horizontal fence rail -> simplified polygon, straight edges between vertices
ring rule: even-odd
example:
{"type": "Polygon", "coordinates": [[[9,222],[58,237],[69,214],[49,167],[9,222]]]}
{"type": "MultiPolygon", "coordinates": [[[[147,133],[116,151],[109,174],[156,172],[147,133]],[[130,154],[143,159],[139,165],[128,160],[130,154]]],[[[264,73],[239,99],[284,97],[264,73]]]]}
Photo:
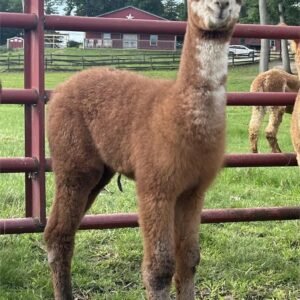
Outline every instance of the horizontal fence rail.
{"type": "Polygon", "coordinates": [[[37,28],[36,27],[38,22],[37,16],[35,14],[23,13],[12,13],[0,12],[0,28],[3,27],[20,28],[28,30],[37,28]]]}
{"type": "Polygon", "coordinates": [[[239,92],[227,93],[227,105],[232,106],[254,106],[252,105],[261,106],[278,106],[293,105],[296,99],[297,93],[284,93],[270,92],[266,93],[260,92],[245,93],[239,92]]]}
{"type": "MultiPolygon", "coordinates": [[[[32,191],[37,195],[43,195],[43,191],[36,193],[44,181],[42,177],[39,184],[36,180],[44,171],[51,172],[51,159],[45,159],[43,152],[44,142],[43,132],[36,130],[36,124],[42,129],[43,105],[49,98],[51,91],[44,91],[43,65],[43,35],[44,29],[53,30],[84,31],[130,33],[148,33],[184,35],[186,28],[186,22],[109,19],[108,18],[43,15],[42,5],[32,0],[27,1],[32,5],[27,5],[26,13],[0,13],[0,27],[25,28],[25,85],[28,89],[3,89],[0,95],[0,104],[25,104],[25,112],[26,117],[25,127],[28,137],[26,141],[26,152],[28,157],[0,158],[0,173],[20,173],[25,172],[27,183],[30,183],[31,177],[36,179],[32,191]],[[35,139],[33,132],[39,133],[39,138],[35,139]],[[37,64],[35,55],[40,58],[37,64]]],[[[300,207],[268,207],[266,208],[209,209],[203,211],[201,218],[203,223],[238,222],[300,219],[300,207]]],[[[0,219],[0,234],[35,232],[43,231],[45,224],[45,212],[44,197],[37,197],[32,201],[30,192],[26,197],[26,218],[10,219],[0,219]]],[[[284,167],[297,165],[296,156],[292,153],[282,153],[278,154],[227,154],[225,158],[224,167],[284,167]]],[[[238,37],[281,39],[300,39],[300,27],[293,26],[259,25],[237,24],[233,36],[238,37]]],[[[228,99],[227,104],[232,106],[269,105],[279,106],[292,105],[296,98],[296,93],[228,93],[228,99]]],[[[85,216],[79,229],[98,229],[132,227],[138,226],[138,215],[133,213],[121,214],[85,216]]],[[[20,57],[16,63],[20,64],[20,57]]]]}
{"type": "Polygon", "coordinates": [[[0,158],[0,173],[12,173],[31,172],[37,172],[39,169],[39,163],[37,159],[29,157],[26,157],[22,158],[0,158]]]}
{"type": "Polygon", "coordinates": [[[1,94],[0,92],[0,104],[36,104],[38,100],[38,93],[36,90],[32,89],[3,89],[1,94]]]}
{"type": "MultiPolygon", "coordinates": [[[[171,34],[184,35],[186,28],[186,22],[177,21],[130,20],[93,17],[63,16],[53,15],[45,15],[45,30],[89,31],[94,31],[99,32],[104,31],[124,33],[151,33],[155,32],[161,34],[171,34]]],[[[235,37],[271,39],[283,38],[286,39],[300,39],[300,30],[299,26],[256,25],[252,24],[238,24],[235,28],[233,35],[235,37]]],[[[14,27],[28,29],[33,29],[37,24],[36,16],[31,14],[13,13],[6,13],[0,12],[0,26],[5,27],[14,27]]]]}
{"type": "MultiPolygon", "coordinates": [[[[296,154],[292,153],[285,153],[263,154],[251,154],[229,154],[225,155],[224,167],[228,168],[245,167],[280,167],[297,166],[296,154]]],[[[38,161],[34,158],[28,158],[30,157],[22,158],[0,158],[0,173],[8,173],[33,172],[38,172],[39,168],[38,161]]],[[[46,161],[45,171],[50,173],[51,169],[51,159],[47,158],[46,161]]]]}
{"type": "MultiPolygon", "coordinates": [[[[227,94],[227,105],[232,106],[250,106],[254,105],[261,106],[280,106],[293,105],[296,99],[297,93],[290,93],[271,92],[267,93],[259,92],[254,93],[244,92],[232,92],[227,94]]],[[[37,102],[38,96],[37,92],[35,90],[17,89],[3,89],[2,96],[0,93],[0,104],[34,104],[37,102]]],[[[49,101],[51,94],[52,90],[47,90],[45,94],[45,101],[49,101]]]]}
{"type": "MultiPolygon", "coordinates": [[[[247,208],[225,209],[204,209],[199,220],[203,224],[216,223],[239,222],[262,221],[296,220],[300,218],[300,207],[268,207],[264,208],[247,208]]],[[[117,213],[113,214],[93,215],[88,215],[84,217],[79,228],[83,230],[96,229],[111,229],[137,227],[138,225],[138,215],[135,213],[117,213]]],[[[19,218],[17,219],[0,219],[0,234],[32,233],[37,232],[42,232],[45,226],[39,223],[38,219],[32,218],[19,218]]]]}

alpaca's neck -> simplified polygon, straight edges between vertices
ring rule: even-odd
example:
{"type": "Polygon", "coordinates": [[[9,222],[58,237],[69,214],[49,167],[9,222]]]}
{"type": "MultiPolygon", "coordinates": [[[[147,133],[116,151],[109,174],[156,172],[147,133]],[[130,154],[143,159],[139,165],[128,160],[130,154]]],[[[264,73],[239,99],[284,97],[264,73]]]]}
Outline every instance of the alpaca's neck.
{"type": "Polygon", "coordinates": [[[177,84],[184,89],[191,89],[193,90],[198,89],[215,90],[225,85],[226,81],[228,66],[228,48],[230,33],[206,32],[200,31],[189,24],[187,28],[178,76],[177,80],[177,84]]]}
{"type": "Polygon", "coordinates": [[[219,133],[224,131],[225,125],[225,119],[226,97],[225,85],[227,76],[228,64],[228,45],[230,37],[230,33],[220,33],[216,32],[206,33],[193,28],[188,24],[180,66],[176,83],[176,93],[182,97],[174,98],[181,102],[176,103],[177,110],[180,106],[180,111],[185,117],[185,134],[192,132],[193,140],[196,134],[202,140],[208,136],[213,137],[219,137],[219,133]]]}

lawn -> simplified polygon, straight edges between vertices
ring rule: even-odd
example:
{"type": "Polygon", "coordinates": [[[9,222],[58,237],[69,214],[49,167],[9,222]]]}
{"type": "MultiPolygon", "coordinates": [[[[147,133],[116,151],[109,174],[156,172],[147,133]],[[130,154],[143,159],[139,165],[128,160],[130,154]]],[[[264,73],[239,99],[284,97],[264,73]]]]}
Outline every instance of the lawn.
{"type": "MultiPolygon", "coordinates": [[[[202,254],[202,260],[196,275],[196,285],[197,299],[277,299],[295,300],[300,298],[300,221],[283,221],[281,222],[263,222],[201,225],[200,235],[202,254]]],[[[140,267],[142,256],[142,245],[138,229],[101,230],[78,232],[72,272],[74,291],[77,299],[129,300],[144,299],[144,289],[141,282],[140,267]]],[[[206,196],[205,208],[261,207],[266,206],[298,206],[300,201],[299,168],[285,168],[246,168],[224,169],[206,196]]],[[[0,236],[0,300],[9,299],[49,299],[53,298],[48,266],[41,234],[0,236]]],[[[0,108],[0,156],[23,156],[23,107],[3,105],[0,108]]],[[[119,192],[114,179],[108,187],[108,191],[100,194],[90,213],[136,212],[136,201],[134,183],[123,178],[124,193],[119,192]]],[[[24,200],[23,175],[0,174],[0,218],[24,216],[24,200]]],[[[247,131],[251,108],[247,107],[228,107],[227,112],[228,117],[227,136],[227,152],[244,153],[249,152],[247,131]]],[[[257,66],[230,68],[228,87],[228,91],[248,91],[251,81],[257,73],[257,66]]],[[[286,153],[293,151],[289,135],[290,115],[285,115],[279,134],[279,144],[286,153]]],[[[23,77],[21,73],[1,73],[0,77],[4,87],[22,87],[23,77]]],[[[46,73],[46,86],[49,90],[68,77],[72,73],[46,73]]],[[[53,181],[52,174],[47,174],[47,209],[49,209],[53,195],[53,181]]],[[[176,71],[153,72],[144,72],[148,76],[170,78],[176,78],[176,71]]],[[[262,132],[260,147],[260,152],[270,152],[262,132]]]]}

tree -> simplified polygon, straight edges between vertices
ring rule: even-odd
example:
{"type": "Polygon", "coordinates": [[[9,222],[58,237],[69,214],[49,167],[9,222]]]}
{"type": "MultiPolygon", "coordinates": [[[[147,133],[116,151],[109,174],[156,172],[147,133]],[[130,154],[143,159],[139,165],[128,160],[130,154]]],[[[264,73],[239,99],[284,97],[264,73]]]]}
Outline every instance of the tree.
{"type": "Polygon", "coordinates": [[[121,8],[125,6],[132,5],[136,7],[150,12],[157,15],[161,16],[164,12],[164,8],[161,0],[108,0],[104,1],[94,0],[64,0],[66,5],[65,10],[66,14],[69,15],[73,13],[80,16],[95,16],[111,11],[121,8]]]}
{"type": "MultiPolygon", "coordinates": [[[[278,24],[279,22],[278,4],[281,2],[283,7],[283,16],[287,25],[300,25],[300,17],[299,19],[300,11],[299,0],[267,0],[267,8],[269,19],[269,24],[278,24]]],[[[257,0],[245,0],[244,4],[241,11],[241,15],[240,22],[243,23],[251,23],[249,24],[259,23],[259,5],[257,0]]]]}
{"type": "MultiPolygon", "coordinates": [[[[6,1],[0,1],[0,11],[3,12],[23,12],[22,3],[20,0],[8,0],[6,1]]],[[[1,28],[0,26],[0,44],[6,44],[7,39],[16,36],[22,36],[23,32],[23,30],[22,29],[10,28],[1,28]]]]}
{"type": "Polygon", "coordinates": [[[58,12],[58,7],[64,3],[64,0],[45,0],[45,5],[44,3],[45,9],[45,14],[57,14],[58,12]]]}
{"type": "MultiPolygon", "coordinates": [[[[261,42],[261,46],[260,61],[259,70],[260,72],[264,72],[268,70],[269,66],[269,40],[266,39],[262,39],[261,42]]],[[[260,24],[264,25],[267,24],[268,24],[267,9],[267,5],[266,0],[259,0],[259,6],[260,20],[260,24]]]]}
{"type": "Polygon", "coordinates": [[[183,1],[185,2],[178,3],[177,8],[178,20],[185,21],[187,20],[187,13],[186,8],[187,8],[185,3],[187,0],[183,1]]]}
{"type": "MultiPolygon", "coordinates": [[[[281,45],[282,61],[284,70],[289,73],[293,73],[291,71],[289,55],[287,40],[283,39],[281,41],[281,45]]],[[[280,24],[284,25],[285,23],[284,17],[283,14],[283,3],[281,2],[278,3],[278,8],[279,14],[280,24]]]]}
{"type": "Polygon", "coordinates": [[[164,7],[161,0],[128,0],[127,3],[127,5],[132,5],[139,8],[157,15],[160,16],[162,16],[164,11],[164,7]]]}
{"type": "Polygon", "coordinates": [[[178,6],[179,6],[178,2],[175,0],[164,0],[163,3],[164,8],[163,17],[170,20],[178,20],[179,16],[178,6]]]}
{"type": "Polygon", "coordinates": [[[127,1],[125,0],[108,0],[104,1],[92,0],[65,0],[65,9],[66,15],[75,14],[73,15],[84,16],[96,16],[104,13],[110,11],[120,8],[125,6],[127,1]]]}

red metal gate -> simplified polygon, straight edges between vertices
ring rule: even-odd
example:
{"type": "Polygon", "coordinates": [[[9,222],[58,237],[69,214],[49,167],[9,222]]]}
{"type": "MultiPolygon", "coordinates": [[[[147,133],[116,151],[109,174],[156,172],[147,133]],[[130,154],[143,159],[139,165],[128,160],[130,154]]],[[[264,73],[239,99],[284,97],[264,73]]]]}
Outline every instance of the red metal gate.
{"type": "MultiPolygon", "coordinates": [[[[50,159],[45,159],[45,141],[44,118],[45,104],[49,95],[49,91],[45,91],[44,68],[44,29],[76,31],[93,31],[131,33],[146,33],[185,34],[186,22],[163,21],[127,20],[102,18],[44,15],[44,1],[26,0],[24,13],[0,13],[0,27],[8,27],[23,28],[25,32],[25,50],[24,54],[25,72],[24,89],[20,90],[8,89],[3,89],[0,95],[0,104],[24,104],[25,122],[25,143],[24,158],[0,158],[0,173],[25,173],[25,200],[26,206],[24,218],[6,219],[0,219],[0,234],[25,233],[42,231],[46,224],[45,193],[45,172],[50,171],[51,167],[50,159]]],[[[271,208],[229,209],[216,209],[204,210],[202,214],[202,223],[232,222],[277,220],[300,219],[300,207],[275,207],[271,208]]],[[[290,153],[283,154],[256,154],[226,155],[225,167],[297,166],[295,155],[290,153]]],[[[295,102],[296,93],[228,93],[228,105],[240,106],[259,105],[287,105],[295,102]]],[[[240,37],[250,37],[276,39],[300,39],[300,27],[292,26],[283,26],[237,25],[233,36],[240,37]]],[[[137,214],[87,215],[82,222],[80,229],[96,229],[134,227],[138,225],[137,214]]]]}

